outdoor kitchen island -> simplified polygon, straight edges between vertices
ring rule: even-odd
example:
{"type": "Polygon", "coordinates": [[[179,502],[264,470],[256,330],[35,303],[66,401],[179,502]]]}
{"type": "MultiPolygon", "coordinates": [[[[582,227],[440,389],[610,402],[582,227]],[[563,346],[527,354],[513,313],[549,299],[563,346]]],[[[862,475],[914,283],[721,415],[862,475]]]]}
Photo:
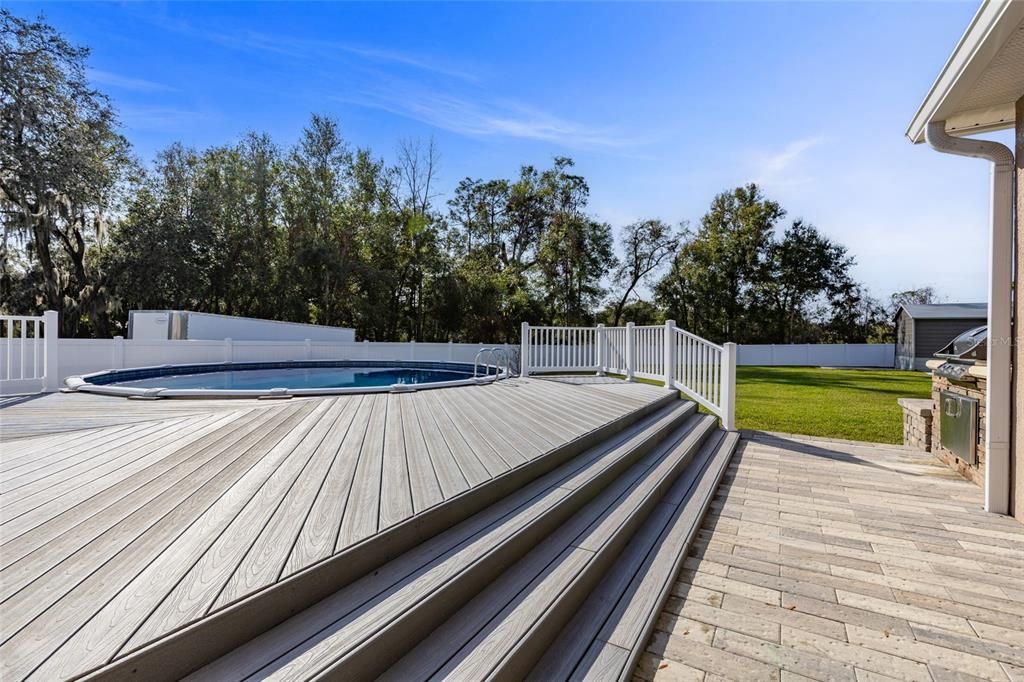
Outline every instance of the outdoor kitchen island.
{"type": "Polygon", "coordinates": [[[986,409],[986,394],[988,377],[987,354],[987,328],[983,326],[963,332],[926,363],[932,374],[932,394],[931,451],[935,456],[969,480],[980,485],[984,484],[986,409]]]}

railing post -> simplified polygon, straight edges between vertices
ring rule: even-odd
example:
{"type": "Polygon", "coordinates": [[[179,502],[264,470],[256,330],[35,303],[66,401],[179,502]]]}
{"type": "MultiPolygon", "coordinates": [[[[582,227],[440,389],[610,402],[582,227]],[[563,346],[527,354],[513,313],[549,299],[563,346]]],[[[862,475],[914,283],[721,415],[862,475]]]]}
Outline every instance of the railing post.
{"type": "Polygon", "coordinates": [[[626,381],[634,381],[635,359],[635,331],[633,322],[627,322],[626,327],[626,381]]]}
{"type": "Polygon", "coordinates": [[[530,328],[529,323],[524,321],[521,325],[521,338],[520,361],[520,376],[525,377],[529,376],[530,328]]]}
{"type": "Polygon", "coordinates": [[[605,376],[606,368],[607,363],[605,355],[605,341],[606,337],[605,326],[603,323],[599,323],[596,328],[595,335],[595,346],[596,366],[597,364],[596,372],[598,376],[605,376]]]}
{"type": "Polygon", "coordinates": [[[58,315],[57,311],[47,310],[44,314],[44,348],[45,368],[44,391],[49,392],[59,391],[59,353],[58,348],[59,336],[58,315]]]}
{"type": "Polygon", "coordinates": [[[734,343],[728,342],[723,345],[721,381],[722,381],[721,392],[722,426],[727,430],[736,430],[735,415],[737,345],[734,343]]]}
{"type": "Polygon", "coordinates": [[[233,362],[233,342],[231,338],[225,338],[223,341],[224,362],[228,363],[233,362]]]}
{"type": "Polygon", "coordinates": [[[665,325],[664,352],[664,375],[665,387],[670,389],[674,388],[675,354],[675,331],[676,325],[674,320],[666,320],[665,325]]]}
{"type": "Polygon", "coordinates": [[[312,360],[312,347],[310,339],[304,339],[304,348],[305,360],[312,360]]]}

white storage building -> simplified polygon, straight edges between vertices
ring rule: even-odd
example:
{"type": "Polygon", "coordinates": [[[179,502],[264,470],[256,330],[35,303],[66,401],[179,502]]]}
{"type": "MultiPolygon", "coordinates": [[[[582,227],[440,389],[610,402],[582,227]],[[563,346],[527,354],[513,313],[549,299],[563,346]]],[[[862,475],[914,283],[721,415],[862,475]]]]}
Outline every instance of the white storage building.
{"type": "Polygon", "coordinates": [[[128,338],[140,340],[222,340],[228,338],[240,341],[294,341],[355,342],[355,329],[311,324],[296,323],[186,311],[161,311],[137,310],[129,312],[128,338]]]}

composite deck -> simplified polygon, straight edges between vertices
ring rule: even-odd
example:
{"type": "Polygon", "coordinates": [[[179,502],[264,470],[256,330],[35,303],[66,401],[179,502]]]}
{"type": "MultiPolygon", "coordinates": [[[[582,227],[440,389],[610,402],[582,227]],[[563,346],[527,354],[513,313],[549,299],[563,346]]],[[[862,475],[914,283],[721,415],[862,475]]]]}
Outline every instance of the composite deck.
{"type": "Polygon", "coordinates": [[[514,380],[498,384],[409,393],[293,399],[286,401],[136,401],[75,394],[7,401],[0,409],[0,605],[2,677],[6,680],[64,678],[101,666],[373,538],[426,511],[665,398],[665,389],[609,380],[514,380]]]}
{"type": "Polygon", "coordinates": [[[981,489],[961,479],[926,453],[901,448],[749,433],[736,454],[673,588],[633,680],[700,681],[727,680],[846,680],[862,682],[898,679],[942,682],[975,680],[1024,681],[1024,526],[1014,519],[983,513],[981,489]]]}

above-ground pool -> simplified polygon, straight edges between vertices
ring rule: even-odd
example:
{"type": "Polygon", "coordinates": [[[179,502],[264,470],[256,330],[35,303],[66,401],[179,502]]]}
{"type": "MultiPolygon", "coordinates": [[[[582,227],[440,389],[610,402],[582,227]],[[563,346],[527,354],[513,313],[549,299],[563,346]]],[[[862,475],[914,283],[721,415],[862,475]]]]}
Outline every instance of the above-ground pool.
{"type": "Polygon", "coordinates": [[[306,361],[300,362],[248,363],[223,363],[188,365],[171,365],[107,371],[66,379],[67,386],[77,391],[133,397],[179,397],[226,396],[249,397],[303,395],[325,395],[343,393],[405,391],[480,383],[495,380],[495,369],[481,366],[476,377],[472,364],[375,361],[306,361]]]}

